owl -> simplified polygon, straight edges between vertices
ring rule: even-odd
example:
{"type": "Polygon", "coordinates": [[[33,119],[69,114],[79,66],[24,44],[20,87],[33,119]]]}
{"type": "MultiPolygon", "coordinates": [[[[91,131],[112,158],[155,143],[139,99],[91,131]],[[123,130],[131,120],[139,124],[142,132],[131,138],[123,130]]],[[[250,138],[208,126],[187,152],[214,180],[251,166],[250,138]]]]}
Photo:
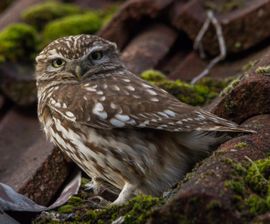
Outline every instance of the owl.
{"type": "Polygon", "coordinates": [[[51,42],[36,58],[36,79],[38,94],[38,116],[47,137],[78,165],[84,172],[92,178],[91,186],[98,192],[103,181],[110,184],[121,192],[112,204],[119,205],[124,203],[134,195],[142,193],[157,196],[169,188],[180,179],[191,165],[227,138],[229,132],[249,132],[239,127],[234,123],[216,116],[207,111],[184,104],[165,91],[146,82],[128,70],[120,59],[116,44],[103,39],[97,36],[81,35],[64,37],[51,42]]]}

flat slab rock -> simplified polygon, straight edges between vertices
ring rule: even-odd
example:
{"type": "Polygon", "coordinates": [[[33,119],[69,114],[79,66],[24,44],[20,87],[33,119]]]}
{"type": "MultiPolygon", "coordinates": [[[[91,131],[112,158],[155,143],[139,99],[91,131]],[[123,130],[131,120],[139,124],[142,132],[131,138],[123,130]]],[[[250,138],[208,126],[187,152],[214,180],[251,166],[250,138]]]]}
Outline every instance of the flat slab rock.
{"type": "Polygon", "coordinates": [[[124,3],[119,11],[112,19],[98,34],[99,35],[104,38],[117,43],[119,49],[122,50],[126,45],[132,36],[143,26],[151,19],[155,18],[163,12],[163,10],[167,8],[174,0],[154,0],[156,1],[148,0],[131,0],[124,3]]]}
{"type": "MultiPolygon", "coordinates": [[[[233,76],[239,75],[244,73],[260,58],[264,57],[266,53],[270,51],[270,46],[264,47],[259,49],[254,52],[246,52],[244,57],[239,57],[224,61],[221,62],[212,68],[209,73],[208,77],[212,77],[216,79],[222,79],[233,76]]],[[[209,63],[209,60],[202,60],[197,52],[192,51],[186,55],[186,57],[181,60],[178,60],[178,64],[174,67],[168,75],[170,79],[180,79],[186,81],[190,81],[204,70],[209,63]]]]}
{"type": "Polygon", "coordinates": [[[168,52],[171,47],[177,38],[177,34],[174,30],[167,26],[162,24],[155,24],[146,29],[133,39],[129,43],[122,53],[121,58],[129,70],[136,74],[139,74],[144,71],[150,68],[154,68],[168,52]]]}
{"type": "MultiPolygon", "coordinates": [[[[213,10],[222,28],[227,50],[230,53],[234,53],[242,51],[256,45],[270,36],[270,2],[267,0],[249,0],[245,1],[235,0],[233,5],[233,1],[220,1],[192,0],[183,5],[183,0],[176,4],[174,10],[173,8],[171,18],[172,24],[179,29],[184,30],[189,35],[192,40],[194,40],[199,32],[206,18],[206,12],[209,8],[213,10]]],[[[211,54],[218,54],[219,52],[218,44],[216,36],[215,30],[212,26],[207,33],[203,40],[203,44],[206,50],[211,54]]]]}
{"type": "Polygon", "coordinates": [[[24,194],[36,202],[45,205],[49,203],[62,184],[69,174],[69,166],[61,153],[56,149],[46,140],[44,135],[41,131],[37,118],[35,116],[25,115],[14,110],[10,110],[5,116],[0,123],[0,154],[2,155],[0,158],[0,181],[11,186],[17,191],[24,194]]]}

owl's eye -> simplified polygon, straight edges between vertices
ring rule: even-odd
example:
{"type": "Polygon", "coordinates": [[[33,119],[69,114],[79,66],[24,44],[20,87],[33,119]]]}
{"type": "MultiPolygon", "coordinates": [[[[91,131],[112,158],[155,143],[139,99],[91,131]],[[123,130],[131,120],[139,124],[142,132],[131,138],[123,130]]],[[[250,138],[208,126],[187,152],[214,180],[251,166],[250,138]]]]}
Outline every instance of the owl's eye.
{"type": "Polygon", "coordinates": [[[58,68],[63,66],[65,63],[66,62],[62,59],[60,58],[56,58],[58,59],[54,59],[52,62],[52,66],[55,68],[58,68]]]}
{"type": "Polygon", "coordinates": [[[97,61],[95,60],[99,60],[103,58],[103,52],[101,51],[95,51],[91,52],[89,56],[90,60],[97,61]]]}

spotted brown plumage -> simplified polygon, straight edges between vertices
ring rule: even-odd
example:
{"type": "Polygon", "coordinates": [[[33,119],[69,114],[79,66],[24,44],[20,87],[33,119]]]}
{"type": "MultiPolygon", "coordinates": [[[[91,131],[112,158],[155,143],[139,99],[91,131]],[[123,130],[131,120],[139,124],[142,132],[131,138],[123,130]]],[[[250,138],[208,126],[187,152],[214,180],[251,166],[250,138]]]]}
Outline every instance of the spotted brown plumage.
{"type": "Polygon", "coordinates": [[[96,36],[86,35],[77,35],[58,39],[47,46],[37,57],[36,73],[38,92],[38,115],[47,136],[52,141],[92,178],[94,187],[98,188],[98,180],[103,180],[122,190],[114,204],[122,204],[134,194],[141,193],[159,195],[180,179],[189,166],[201,156],[203,152],[207,152],[215,145],[227,138],[226,134],[217,136],[215,132],[244,132],[248,130],[239,128],[237,124],[218,117],[202,109],[193,107],[182,103],[165,91],[149,84],[127,70],[121,61],[115,44],[96,36]]]}

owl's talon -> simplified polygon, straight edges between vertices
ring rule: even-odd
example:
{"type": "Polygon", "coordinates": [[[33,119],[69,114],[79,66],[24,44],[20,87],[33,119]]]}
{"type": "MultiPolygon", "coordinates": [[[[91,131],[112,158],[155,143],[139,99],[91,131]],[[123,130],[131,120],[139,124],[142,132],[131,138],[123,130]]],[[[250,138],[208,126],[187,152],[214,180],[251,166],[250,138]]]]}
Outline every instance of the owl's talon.
{"type": "Polygon", "coordinates": [[[84,190],[89,192],[93,192],[93,194],[95,190],[94,189],[94,185],[92,181],[88,182],[88,183],[84,185],[84,190]]]}

